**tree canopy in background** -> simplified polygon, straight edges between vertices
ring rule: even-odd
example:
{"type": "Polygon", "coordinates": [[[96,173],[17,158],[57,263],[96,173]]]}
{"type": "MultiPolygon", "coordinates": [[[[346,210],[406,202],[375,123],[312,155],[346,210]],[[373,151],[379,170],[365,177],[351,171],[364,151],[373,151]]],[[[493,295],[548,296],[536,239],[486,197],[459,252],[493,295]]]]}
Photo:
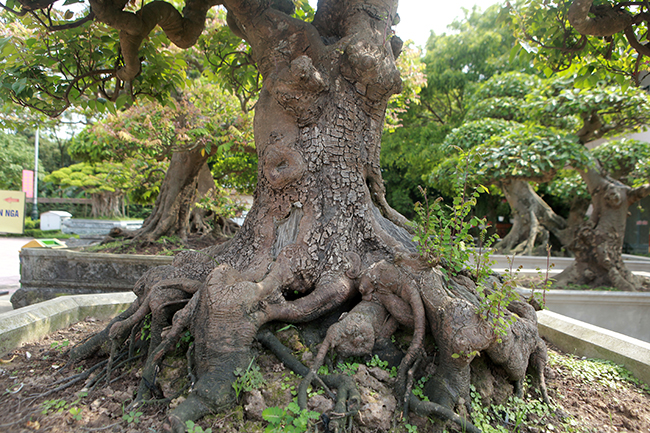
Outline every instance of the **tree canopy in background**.
{"type": "Polygon", "coordinates": [[[509,28],[510,18],[506,10],[495,4],[482,13],[475,8],[462,19],[456,20],[449,27],[451,33],[439,35],[432,34],[427,44],[427,49],[422,61],[425,65],[426,83],[419,95],[419,103],[411,105],[408,110],[399,116],[404,127],[386,133],[382,139],[382,166],[387,187],[387,197],[392,206],[405,215],[414,216],[414,203],[422,198],[417,187],[423,184],[435,161],[443,157],[445,152],[438,145],[452,129],[461,124],[469,107],[468,102],[476,88],[495,73],[511,70],[529,71],[530,66],[518,60],[509,63],[508,56],[515,42],[512,32],[509,28]]]}
{"type": "MultiPolygon", "coordinates": [[[[73,12],[63,11],[50,7],[43,10],[33,10],[22,17],[7,13],[3,14],[4,24],[0,30],[0,70],[0,99],[42,112],[49,116],[58,116],[70,107],[75,106],[101,112],[123,107],[125,103],[133,97],[144,96],[164,101],[176,87],[183,87],[187,66],[182,50],[172,48],[161,30],[153,31],[142,46],[142,54],[147,58],[138,77],[127,83],[116,77],[123,58],[119,45],[118,32],[95,20],[80,18],[81,25],[73,25],[66,21],[73,18],[73,12]]],[[[87,17],[94,17],[93,13],[87,10],[82,12],[87,17]]]]}
{"type": "Polygon", "coordinates": [[[29,143],[24,135],[7,134],[2,132],[0,135],[0,189],[5,190],[9,190],[20,191],[22,187],[22,169],[33,169],[34,161],[33,144],[29,143]]]}
{"type": "Polygon", "coordinates": [[[647,18],[650,11],[649,6],[642,2],[593,2],[593,0],[525,0],[511,3],[511,14],[513,18],[513,30],[518,38],[518,44],[513,49],[511,58],[530,59],[540,71],[544,71],[547,77],[559,72],[576,76],[576,87],[592,86],[603,80],[616,80],[622,85],[638,85],[647,73],[647,58],[650,54],[650,49],[647,45],[647,18]]]}
{"type": "MultiPolygon", "coordinates": [[[[204,156],[212,170],[212,175],[219,183],[219,196],[228,195],[228,191],[222,188],[233,189],[243,193],[251,193],[256,180],[256,159],[252,134],[252,114],[243,112],[237,99],[216,85],[208,85],[204,79],[197,78],[191,81],[182,94],[178,93],[175,99],[163,105],[155,101],[138,102],[129,108],[109,115],[80,132],[70,143],[69,151],[74,159],[84,163],[55,172],[47,179],[67,188],[74,186],[82,188],[96,198],[100,193],[106,196],[109,192],[132,203],[152,205],[157,197],[174,152],[198,152],[204,156]],[[75,167],[81,168],[75,179],[71,178],[69,171],[75,167]],[[79,178],[86,172],[92,177],[83,180],[79,178]]],[[[93,213],[102,216],[119,215],[120,205],[100,209],[93,206],[93,213]]]]}

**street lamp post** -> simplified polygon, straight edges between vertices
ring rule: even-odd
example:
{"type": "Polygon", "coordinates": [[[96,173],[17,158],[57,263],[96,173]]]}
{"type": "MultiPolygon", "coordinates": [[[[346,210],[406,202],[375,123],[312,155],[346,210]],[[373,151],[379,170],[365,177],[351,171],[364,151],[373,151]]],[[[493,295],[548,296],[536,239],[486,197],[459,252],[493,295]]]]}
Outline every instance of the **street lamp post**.
{"type": "Polygon", "coordinates": [[[35,148],[34,171],[33,194],[33,206],[31,216],[33,221],[37,221],[39,217],[38,206],[38,171],[39,149],[39,133],[40,129],[38,126],[35,137],[35,148]]]}

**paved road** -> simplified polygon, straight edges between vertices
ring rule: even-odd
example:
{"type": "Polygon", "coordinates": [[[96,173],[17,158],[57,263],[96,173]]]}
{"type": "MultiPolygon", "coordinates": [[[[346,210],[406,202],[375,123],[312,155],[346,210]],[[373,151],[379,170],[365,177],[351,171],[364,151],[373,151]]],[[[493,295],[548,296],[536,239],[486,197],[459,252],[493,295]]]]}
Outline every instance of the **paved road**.
{"type": "Polygon", "coordinates": [[[19,288],[20,274],[20,267],[19,254],[20,248],[33,238],[28,238],[0,237],[0,292],[10,292],[5,295],[0,295],[0,313],[12,310],[10,299],[11,295],[19,288]]]}

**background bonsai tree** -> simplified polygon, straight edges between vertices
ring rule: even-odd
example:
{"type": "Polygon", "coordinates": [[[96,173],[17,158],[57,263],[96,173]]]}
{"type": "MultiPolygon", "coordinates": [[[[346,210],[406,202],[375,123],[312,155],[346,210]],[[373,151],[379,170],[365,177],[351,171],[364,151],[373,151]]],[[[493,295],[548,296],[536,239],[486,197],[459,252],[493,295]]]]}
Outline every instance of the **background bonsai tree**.
{"type": "MultiPolygon", "coordinates": [[[[93,162],[145,158],[149,161],[148,172],[163,179],[161,183],[149,182],[146,187],[133,190],[131,200],[139,203],[155,201],[153,211],[138,231],[126,235],[137,240],[152,241],[162,236],[178,236],[185,241],[190,232],[205,234],[212,230],[205,219],[207,215],[206,210],[194,204],[205,198],[206,203],[213,203],[229,193],[223,188],[234,188],[242,192],[251,191],[255,181],[255,161],[251,113],[242,112],[237,100],[217,86],[207,84],[204,80],[193,80],[185,91],[165,106],[154,101],[135,105],[126,110],[107,117],[80,134],[70,146],[69,152],[77,160],[93,162]],[[215,176],[220,184],[218,189],[215,183],[215,176]],[[167,161],[163,167],[158,161],[167,161]]],[[[227,208],[212,205],[212,210],[226,214],[227,208]]],[[[216,218],[223,215],[211,215],[216,218]]]]}
{"type": "Polygon", "coordinates": [[[591,150],[595,161],[577,173],[583,182],[579,184],[574,183],[577,176],[561,179],[558,186],[563,194],[568,194],[583,205],[579,207],[587,210],[586,215],[587,219],[570,226],[571,232],[569,248],[576,256],[576,260],[555,278],[555,286],[588,285],[592,287],[615,287],[621,290],[637,290],[645,283],[644,279],[633,275],[625,266],[621,257],[629,208],[650,193],[649,188],[647,167],[650,143],[635,140],[621,139],[606,142],[591,150]]]}
{"type": "MultiPolygon", "coordinates": [[[[131,159],[123,163],[78,163],[55,171],[45,177],[44,181],[58,185],[61,190],[72,189],[77,196],[88,194],[92,200],[91,207],[91,216],[97,218],[119,218],[125,216],[124,208],[126,204],[124,200],[127,195],[131,195],[131,200],[137,202],[137,196],[135,192],[142,187],[155,190],[157,185],[144,169],[150,164],[144,161],[139,161],[131,159]]],[[[156,181],[160,182],[160,176],[156,181]]]]}
{"type": "MultiPolygon", "coordinates": [[[[541,80],[533,76],[509,73],[490,78],[476,94],[466,122],[447,137],[443,147],[453,156],[439,165],[433,172],[432,181],[443,189],[448,179],[452,179],[456,167],[469,167],[474,177],[473,182],[490,183],[498,186],[510,204],[514,221],[512,229],[499,245],[500,251],[529,254],[545,251],[551,233],[555,235],[557,242],[576,253],[576,265],[583,261],[591,263],[592,272],[600,267],[599,275],[612,274],[610,263],[619,263],[616,269],[625,269],[620,255],[626,221],[617,219],[617,231],[621,237],[608,248],[603,239],[592,238],[590,245],[581,247],[586,252],[600,247],[608,250],[608,260],[597,264],[593,254],[579,254],[575,236],[587,207],[574,203],[573,216],[568,219],[575,224],[569,224],[565,216],[558,215],[536,192],[530,182],[538,184],[551,181],[559,169],[571,165],[581,173],[585,184],[593,183],[592,177],[607,177],[606,173],[590,155],[585,144],[592,139],[641,127],[647,120],[649,106],[646,94],[636,88],[604,85],[585,89],[575,89],[569,79],[541,80]]],[[[591,278],[593,284],[613,286],[630,291],[640,283],[629,285],[616,279],[591,278]]],[[[594,187],[594,195],[605,193],[594,187]]],[[[613,231],[608,226],[603,233],[613,231]]]]}
{"type": "MultiPolygon", "coordinates": [[[[516,40],[508,27],[511,17],[498,5],[493,5],[483,12],[477,10],[467,11],[466,16],[451,23],[448,34],[433,34],[427,43],[426,52],[420,61],[425,65],[426,83],[419,95],[419,103],[410,105],[407,111],[400,115],[400,122],[405,126],[383,134],[381,160],[384,180],[387,187],[387,201],[397,210],[410,218],[415,217],[414,204],[422,198],[417,188],[425,182],[433,166],[445,156],[439,146],[433,146],[432,143],[441,143],[451,130],[461,125],[469,107],[468,102],[480,84],[496,74],[512,70],[530,71],[530,64],[516,59],[509,60],[508,55],[516,40]]],[[[430,192],[437,186],[428,185],[430,192]]],[[[454,197],[444,192],[448,200],[454,197]]],[[[479,206],[487,199],[482,197],[479,206]]]]}

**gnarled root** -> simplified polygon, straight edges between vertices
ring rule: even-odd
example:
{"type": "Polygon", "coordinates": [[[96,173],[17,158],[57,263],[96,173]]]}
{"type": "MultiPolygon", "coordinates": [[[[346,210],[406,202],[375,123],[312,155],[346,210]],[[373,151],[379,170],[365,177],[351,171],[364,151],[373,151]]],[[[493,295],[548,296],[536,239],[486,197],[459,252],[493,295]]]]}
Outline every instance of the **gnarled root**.
{"type": "Polygon", "coordinates": [[[425,355],[423,347],[424,336],[426,331],[426,319],[424,306],[414,278],[403,268],[383,260],[374,264],[361,274],[359,289],[365,299],[370,299],[374,292],[379,300],[399,323],[414,329],[413,338],[406,354],[399,365],[398,376],[395,387],[398,395],[404,396],[404,401],[407,402],[407,374],[416,359],[425,355]]]}
{"type": "Polygon", "coordinates": [[[420,416],[426,417],[433,415],[441,419],[449,420],[459,425],[465,432],[472,433],[481,433],[481,430],[479,429],[466,419],[462,418],[450,409],[436,403],[428,401],[422,401],[417,397],[411,393],[409,402],[409,406],[413,412],[420,416]]]}
{"type": "MultiPolygon", "coordinates": [[[[330,426],[335,432],[342,431],[346,421],[350,416],[354,416],[360,408],[361,397],[352,378],[346,375],[325,375],[318,378],[328,387],[337,389],[336,401],[333,413],[340,418],[334,419],[330,422],[330,426]]],[[[256,338],[260,342],[268,349],[288,368],[304,378],[310,377],[314,373],[310,369],[297,360],[291,353],[273,334],[269,329],[265,328],[259,331],[256,338]]],[[[306,394],[307,386],[301,386],[298,396],[298,403],[303,410],[307,405],[307,396],[306,394]]]]}
{"type": "Polygon", "coordinates": [[[298,392],[299,404],[302,408],[306,407],[306,398],[307,390],[314,379],[318,380],[329,393],[328,387],[316,373],[323,364],[325,358],[330,349],[336,349],[339,354],[344,357],[355,356],[367,356],[371,354],[377,337],[383,335],[390,336],[395,329],[395,322],[390,320],[387,310],[375,299],[371,301],[362,301],[358,304],[348,313],[343,315],[340,320],[329,328],[308,374],[303,376],[298,392]],[[387,325],[391,330],[385,330],[387,325]]]}
{"type": "Polygon", "coordinates": [[[501,342],[495,341],[486,351],[491,360],[504,369],[515,386],[516,393],[519,397],[523,397],[523,390],[521,385],[529,367],[534,367],[542,399],[547,403],[549,402],[544,375],[544,370],[547,358],[546,345],[538,335],[536,314],[533,307],[523,301],[513,301],[508,305],[508,310],[516,315],[516,319],[509,327],[506,335],[501,338],[501,342]]]}
{"type": "Polygon", "coordinates": [[[170,266],[161,266],[151,269],[138,279],[134,286],[133,291],[137,296],[136,300],[130,305],[128,309],[111,320],[105,329],[73,348],[70,352],[70,357],[73,362],[86,358],[92,355],[103,345],[111,339],[116,340],[120,337],[123,341],[131,331],[131,328],[123,327],[119,324],[127,321],[135,325],[143,319],[149,311],[149,295],[153,287],[158,283],[169,277],[174,271],[174,267],[170,266]],[[137,315],[137,320],[131,319],[137,315]],[[111,333],[114,328],[116,330],[111,333]]]}
{"type": "Polygon", "coordinates": [[[189,303],[175,314],[172,323],[171,329],[166,332],[161,334],[162,341],[156,346],[152,346],[143,370],[141,382],[139,386],[137,395],[131,406],[134,407],[140,404],[149,398],[152,392],[156,392],[156,375],[162,361],[163,357],[173,349],[185,330],[189,329],[190,323],[198,304],[200,297],[196,292],[189,303]]]}
{"type": "Polygon", "coordinates": [[[211,370],[201,375],[187,398],[171,412],[168,418],[168,423],[163,426],[163,431],[173,433],[184,433],[186,429],[185,423],[188,419],[194,421],[210,413],[216,412],[235,403],[235,394],[232,385],[235,381],[236,377],[233,372],[238,368],[245,370],[252,358],[250,350],[246,349],[241,351],[221,354],[213,359],[211,363],[211,370]]]}
{"type": "MultiPolygon", "coordinates": [[[[546,347],[537,332],[537,323],[534,308],[522,301],[514,301],[509,304],[508,311],[503,311],[504,320],[510,324],[499,337],[491,325],[477,313],[474,296],[471,291],[461,293],[457,285],[451,284],[447,290],[455,293],[457,297],[452,297],[443,289],[442,280],[438,274],[431,270],[422,280],[422,296],[432,331],[438,347],[440,364],[434,377],[426,384],[425,391],[431,400],[449,409],[453,409],[461,396],[469,403],[470,363],[479,352],[484,351],[494,363],[502,367],[517,387],[525,376],[529,365],[536,367],[540,385],[540,390],[545,401],[548,401],[543,373],[546,357],[546,347]]],[[[470,289],[474,289],[467,281],[463,281],[470,289]]],[[[493,290],[485,286],[486,291],[493,290]]],[[[501,289],[496,285],[495,290],[501,289]]]]}

